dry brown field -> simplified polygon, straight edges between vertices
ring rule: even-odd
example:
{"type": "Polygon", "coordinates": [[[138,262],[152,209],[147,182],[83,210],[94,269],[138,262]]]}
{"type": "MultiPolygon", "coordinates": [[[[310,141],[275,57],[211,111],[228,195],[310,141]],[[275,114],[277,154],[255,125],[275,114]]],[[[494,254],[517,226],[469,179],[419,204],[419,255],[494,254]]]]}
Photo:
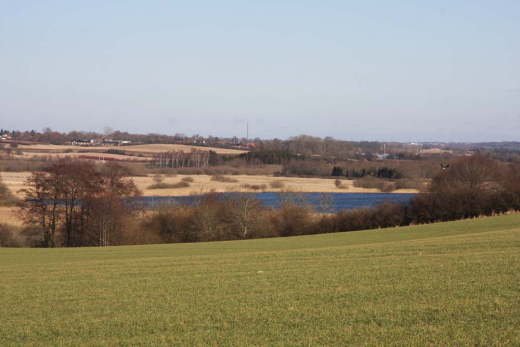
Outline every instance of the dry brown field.
{"type": "Polygon", "coordinates": [[[21,196],[19,190],[25,188],[24,182],[31,174],[31,172],[1,172],[0,175],[4,184],[6,185],[11,192],[17,196],[21,196]]]}
{"type": "MultiPolygon", "coordinates": [[[[353,186],[353,181],[343,180],[343,183],[347,188],[337,188],[334,183],[336,179],[308,178],[286,177],[277,177],[262,175],[255,176],[247,175],[233,175],[228,177],[238,181],[230,183],[217,181],[211,181],[211,176],[205,175],[191,175],[163,176],[164,180],[163,183],[170,184],[180,183],[182,178],[187,177],[193,178],[194,182],[190,183],[190,187],[171,189],[149,189],[148,187],[154,183],[153,176],[150,175],[146,177],[134,177],[133,179],[136,184],[143,192],[143,196],[184,196],[196,193],[212,191],[221,192],[240,192],[251,191],[251,188],[244,185],[255,186],[260,186],[265,185],[265,189],[259,191],[277,192],[284,189],[294,191],[304,192],[349,193],[379,193],[379,190],[375,189],[358,188],[353,186]],[[269,185],[274,182],[279,182],[283,183],[283,188],[273,188],[269,185]]],[[[411,189],[394,190],[394,193],[415,193],[418,191],[411,189]]]]}
{"type": "Polygon", "coordinates": [[[37,156],[43,156],[45,157],[50,156],[56,158],[60,158],[71,157],[75,158],[84,157],[97,157],[93,160],[97,160],[102,161],[107,159],[105,158],[111,158],[124,161],[139,161],[139,162],[152,160],[150,157],[145,157],[133,156],[114,154],[109,154],[98,152],[80,152],[60,153],[50,152],[52,153],[36,152],[24,152],[23,155],[24,158],[29,158],[37,156]]]}
{"type": "MultiPolygon", "coordinates": [[[[206,192],[213,190],[217,192],[237,192],[250,191],[250,189],[242,185],[266,185],[265,191],[271,191],[275,192],[284,189],[305,192],[353,193],[379,193],[377,189],[358,188],[353,186],[353,181],[347,180],[342,181],[347,188],[337,188],[334,183],[335,179],[309,178],[287,177],[278,177],[262,175],[257,176],[245,175],[238,175],[226,176],[237,180],[237,182],[230,183],[215,181],[211,181],[211,176],[205,175],[178,175],[174,177],[163,175],[164,183],[169,184],[174,184],[180,182],[183,177],[191,177],[195,180],[187,188],[167,189],[149,189],[147,188],[155,182],[152,174],[145,177],[132,177],[137,186],[142,190],[144,196],[185,196],[193,193],[206,192]],[[282,188],[270,188],[271,182],[281,182],[285,186],[282,188]]],[[[31,172],[26,172],[12,173],[4,172],[0,175],[4,182],[13,193],[20,197],[19,190],[24,188],[24,181],[30,176],[31,172]]],[[[393,193],[415,193],[418,191],[411,189],[395,190],[393,193]]]]}
{"type": "Polygon", "coordinates": [[[154,144],[136,145],[116,147],[106,146],[93,147],[89,146],[56,145],[45,145],[37,144],[35,145],[19,145],[18,148],[25,152],[42,153],[54,154],[55,153],[64,153],[66,150],[92,152],[104,152],[110,149],[123,150],[128,153],[135,154],[151,155],[152,154],[170,151],[181,151],[188,152],[193,149],[197,150],[208,151],[212,150],[219,154],[226,155],[237,155],[248,152],[247,151],[230,149],[207,147],[194,146],[177,144],[154,144]]]}

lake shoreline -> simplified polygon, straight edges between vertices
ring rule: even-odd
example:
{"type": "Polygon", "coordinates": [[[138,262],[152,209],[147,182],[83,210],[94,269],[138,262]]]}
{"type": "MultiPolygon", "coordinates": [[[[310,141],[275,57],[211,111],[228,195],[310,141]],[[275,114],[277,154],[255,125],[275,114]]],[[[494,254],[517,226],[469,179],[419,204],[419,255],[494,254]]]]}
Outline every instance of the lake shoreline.
{"type": "MultiPolygon", "coordinates": [[[[416,194],[369,193],[329,193],[332,200],[330,208],[330,213],[336,213],[343,210],[351,210],[368,207],[372,207],[385,201],[391,201],[397,203],[408,203],[416,194]]],[[[179,204],[186,204],[190,205],[204,194],[200,195],[190,196],[143,196],[143,200],[147,208],[154,208],[162,205],[179,204]]],[[[259,192],[254,194],[256,199],[269,208],[274,208],[276,209],[281,208],[278,193],[268,192],[259,192]]],[[[293,192],[298,195],[303,194],[303,203],[317,210],[320,209],[319,197],[325,193],[313,192],[293,192]]],[[[239,192],[230,192],[226,193],[220,193],[224,198],[228,197],[231,198],[236,194],[242,194],[239,192]]]]}

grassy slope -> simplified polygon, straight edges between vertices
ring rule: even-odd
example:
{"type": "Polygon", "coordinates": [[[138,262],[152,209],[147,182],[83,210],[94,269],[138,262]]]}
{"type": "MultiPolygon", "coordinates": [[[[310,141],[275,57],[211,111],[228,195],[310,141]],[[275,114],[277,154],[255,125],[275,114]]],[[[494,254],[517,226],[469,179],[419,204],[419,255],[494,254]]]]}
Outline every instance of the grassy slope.
{"type": "Polygon", "coordinates": [[[217,243],[73,249],[0,249],[0,346],[81,345],[108,346],[145,345],[345,345],[466,345],[471,346],[502,345],[520,345],[517,329],[520,324],[520,215],[507,216],[433,225],[304,237],[217,243]]]}

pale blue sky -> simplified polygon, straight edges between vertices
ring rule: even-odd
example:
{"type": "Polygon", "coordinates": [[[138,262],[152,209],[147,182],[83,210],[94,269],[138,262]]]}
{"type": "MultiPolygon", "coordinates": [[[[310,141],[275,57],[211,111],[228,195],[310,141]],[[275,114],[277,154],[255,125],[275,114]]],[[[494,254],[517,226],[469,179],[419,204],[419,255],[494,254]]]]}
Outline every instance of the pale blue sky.
{"type": "Polygon", "coordinates": [[[263,1],[256,3],[241,1],[90,1],[0,0],[0,127],[41,130],[45,125],[59,131],[80,130],[100,131],[106,126],[130,132],[184,133],[220,136],[245,135],[245,121],[249,120],[251,137],[284,138],[302,133],[346,139],[421,141],[429,140],[462,141],[520,140],[520,0],[481,1],[263,1]]]}

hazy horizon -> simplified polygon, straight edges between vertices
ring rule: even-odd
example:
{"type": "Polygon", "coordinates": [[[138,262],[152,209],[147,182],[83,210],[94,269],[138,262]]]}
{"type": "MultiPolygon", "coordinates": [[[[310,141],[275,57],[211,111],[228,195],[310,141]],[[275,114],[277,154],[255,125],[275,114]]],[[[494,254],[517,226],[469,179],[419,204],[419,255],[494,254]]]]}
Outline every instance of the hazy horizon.
{"type": "Polygon", "coordinates": [[[286,138],[303,134],[347,140],[480,142],[520,140],[520,48],[518,44],[520,1],[445,1],[417,4],[391,4],[383,1],[347,3],[342,1],[305,2],[281,1],[255,4],[232,1],[214,2],[126,1],[107,3],[96,0],[71,2],[51,1],[43,2],[21,1],[0,3],[0,126],[12,130],[40,130],[45,126],[61,132],[73,130],[101,132],[107,126],[132,133],[195,134],[230,137],[245,136],[247,121],[251,138],[286,138]]]}

